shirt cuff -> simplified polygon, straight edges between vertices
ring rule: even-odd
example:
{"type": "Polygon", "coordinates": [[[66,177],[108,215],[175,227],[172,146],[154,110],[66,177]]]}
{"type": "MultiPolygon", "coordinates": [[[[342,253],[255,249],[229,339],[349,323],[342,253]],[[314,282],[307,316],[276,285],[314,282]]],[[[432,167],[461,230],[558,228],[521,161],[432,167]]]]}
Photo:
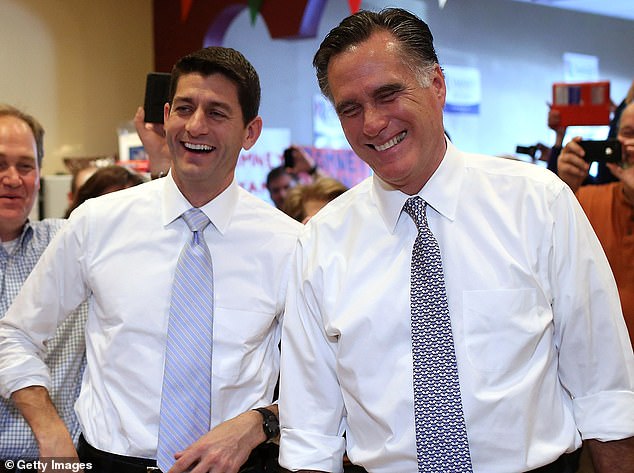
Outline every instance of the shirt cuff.
{"type": "Polygon", "coordinates": [[[281,433],[279,462],[281,466],[293,471],[300,470],[309,470],[326,471],[334,473],[343,473],[343,456],[345,449],[345,440],[340,436],[327,436],[305,431],[284,428],[281,433]]]}
{"type": "Polygon", "coordinates": [[[574,399],[573,404],[575,421],[583,439],[595,439],[601,441],[619,440],[634,436],[634,397],[634,391],[617,391],[602,392],[592,395],[574,399]]]}

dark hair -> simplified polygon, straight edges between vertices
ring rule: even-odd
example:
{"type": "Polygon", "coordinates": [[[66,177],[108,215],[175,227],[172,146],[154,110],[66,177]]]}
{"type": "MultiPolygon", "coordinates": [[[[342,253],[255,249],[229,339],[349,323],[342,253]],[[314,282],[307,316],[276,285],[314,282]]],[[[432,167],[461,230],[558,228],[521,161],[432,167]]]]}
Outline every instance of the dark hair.
{"type": "Polygon", "coordinates": [[[431,68],[438,64],[438,59],[433,44],[433,36],[427,24],[419,18],[405,10],[397,8],[387,8],[377,12],[362,10],[346,18],[337,26],[330,31],[322,42],[313,59],[313,65],[316,70],[319,87],[324,95],[332,101],[332,95],[329,88],[327,70],[330,61],[333,57],[351,47],[367,40],[374,33],[381,30],[390,32],[400,43],[402,60],[419,76],[421,83],[428,77],[431,68]]]}
{"type": "Polygon", "coordinates": [[[185,56],[178,60],[172,70],[169,97],[170,104],[172,103],[180,77],[186,74],[199,73],[205,77],[217,73],[222,74],[235,83],[238,91],[238,98],[241,108],[245,126],[258,115],[261,91],[258,75],[251,63],[239,52],[230,48],[213,46],[201,49],[185,56]]]}
{"type": "Polygon", "coordinates": [[[137,173],[129,170],[127,168],[117,165],[112,165],[97,169],[77,191],[75,198],[66,213],[65,218],[68,218],[71,212],[87,200],[96,197],[115,191],[135,186],[144,182],[143,177],[137,173]]]}
{"type": "Polygon", "coordinates": [[[41,167],[44,153],[43,144],[44,130],[41,124],[32,116],[8,104],[0,104],[0,117],[5,116],[12,116],[25,122],[31,128],[35,140],[37,152],[37,161],[38,167],[41,167]]]}
{"type": "Polygon", "coordinates": [[[266,182],[266,187],[270,189],[270,185],[272,181],[284,175],[289,175],[295,182],[299,181],[296,175],[288,172],[284,166],[278,166],[271,169],[267,175],[266,182]]]}

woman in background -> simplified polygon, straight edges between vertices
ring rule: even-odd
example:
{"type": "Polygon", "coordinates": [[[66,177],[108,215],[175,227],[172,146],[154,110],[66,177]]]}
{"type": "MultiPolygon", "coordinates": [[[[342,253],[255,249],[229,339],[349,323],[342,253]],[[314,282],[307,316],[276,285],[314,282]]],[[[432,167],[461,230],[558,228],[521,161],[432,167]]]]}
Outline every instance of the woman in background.
{"type": "Polygon", "coordinates": [[[100,196],[109,193],[131,187],[145,182],[144,178],[139,174],[124,167],[117,165],[113,165],[100,168],[92,174],[78,190],[72,203],[66,213],[65,218],[69,217],[72,211],[88,199],[100,196]]]}

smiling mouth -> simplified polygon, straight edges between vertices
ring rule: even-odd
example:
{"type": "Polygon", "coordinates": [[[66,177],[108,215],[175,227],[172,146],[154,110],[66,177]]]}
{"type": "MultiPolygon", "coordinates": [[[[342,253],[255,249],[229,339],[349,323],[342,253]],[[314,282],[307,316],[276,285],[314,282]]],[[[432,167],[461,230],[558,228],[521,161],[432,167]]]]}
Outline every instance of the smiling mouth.
{"type": "Polygon", "coordinates": [[[183,147],[189,151],[195,153],[201,153],[199,154],[209,153],[215,150],[216,148],[215,147],[204,144],[198,144],[186,142],[182,142],[183,147]]]}
{"type": "Polygon", "coordinates": [[[393,138],[387,142],[381,145],[369,145],[374,147],[374,149],[381,152],[389,149],[403,141],[406,135],[407,135],[407,131],[403,131],[403,132],[393,138]]]}

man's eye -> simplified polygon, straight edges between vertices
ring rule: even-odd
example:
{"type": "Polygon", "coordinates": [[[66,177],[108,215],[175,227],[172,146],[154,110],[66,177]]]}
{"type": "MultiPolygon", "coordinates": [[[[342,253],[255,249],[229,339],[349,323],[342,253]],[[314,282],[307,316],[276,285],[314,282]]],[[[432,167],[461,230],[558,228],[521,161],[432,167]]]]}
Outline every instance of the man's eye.
{"type": "Polygon", "coordinates": [[[390,101],[395,99],[396,95],[396,91],[389,91],[391,92],[386,92],[382,94],[378,97],[378,100],[384,102],[390,101]]]}
{"type": "Polygon", "coordinates": [[[215,119],[222,119],[226,118],[226,114],[224,112],[217,110],[213,110],[209,112],[209,114],[210,116],[215,119]]]}
{"type": "Polygon", "coordinates": [[[339,115],[345,117],[352,117],[356,115],[358,113],[359,107],[347,107],[345,108],[344,108],[339,111],[339,115]]]}

